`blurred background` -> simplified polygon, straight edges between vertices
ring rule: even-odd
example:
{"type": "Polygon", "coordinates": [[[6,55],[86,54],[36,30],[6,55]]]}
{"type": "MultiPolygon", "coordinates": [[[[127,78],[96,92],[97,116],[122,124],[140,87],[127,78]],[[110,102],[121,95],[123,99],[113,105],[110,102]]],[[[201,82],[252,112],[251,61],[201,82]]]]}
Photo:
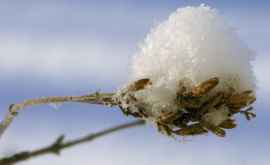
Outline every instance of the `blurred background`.
{"type": "MultiPolygon", "coordinates": [[[[210,1],[188,0],[183,1],[175,0],[164,1],[160,0],[143,1],[139,0],[112,1],[96,0],[59,1],[49,0],[43,1],[35,0],[15,1],[0,0],[0,118],[4,115],[9,104],[19,102],[26,99],[44,96],[67,95],[80,95],[97,91],[108,92],[117,90],[127,81],[130,59],[151,28],[165,19],[178,8],[193,5],[197,6],[203,3],[217,9],[229,24],[234,27],[240,37],[256,52],[257,56],[253,64],[257,80],[257,101],[255,105],[256,118],[250,122],[246,121],[243,116],[239,116],[237,128],[227,132],[227,137],[222,139],[211,134],[202,136],[182,139],[175,139],[166,137],[160,134],[150,125],[119,132],[87,144],[63,151],[60,157],[49,155],[44,156],[21,163],[27,165],[66,164],[64,165],[87,164],[110,165],[131,165],[135,164],[148,165],[154,164],[187,165],[252,165],[256,164],[265,165],[270,165],[269,121],[270,117],[269,109],[270,83],[269,71],[270,67],[270,29],[270,1],[265,0],[247,1],[241,0],[237,1],[223,0],[210,1]]],[[[0,141],[0,157],[17,151],[33,149],[49,144],[61,134],[65,134],[67,138],[75,138],[88,133],[98,131],[108,127],[133,120],[133,117],[126,117],[116,108],[108,108],[100,106],[79,104],[64,104],[57,107],[47,105],[27,108],[19,114],[0,141]]]]}

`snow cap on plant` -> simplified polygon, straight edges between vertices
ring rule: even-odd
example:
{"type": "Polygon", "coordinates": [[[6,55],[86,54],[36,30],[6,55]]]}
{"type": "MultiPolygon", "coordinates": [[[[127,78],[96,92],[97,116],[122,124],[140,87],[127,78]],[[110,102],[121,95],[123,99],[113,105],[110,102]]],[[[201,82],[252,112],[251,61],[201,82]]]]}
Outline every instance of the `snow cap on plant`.
{"type": "Polygon", "coordinates": [[[224,128],[227,129],[237,126],[231,116],[237,113],[243,113],[248,118],[256,116],[248,109],[243,111],[242,109],[248,107],[255,99],[254,93],[255,83],[251,63],[254,57],[253,52],[238,37],[233,28],[228,25],[216,10],[204,5],[196,7],[189,7],[181,8],[170,15],[168,19],[152,29],[144,41],[140,45],[140,49],[135,55],[132,60],[130,75],[130,81],[127,85],[117,92],[115,99],[124,113],[152,121],[157,124],[160,131],[168,134],[187,135],[193,135],[205,133],[209,130],[219,136],[225,136],[224,128]]]}

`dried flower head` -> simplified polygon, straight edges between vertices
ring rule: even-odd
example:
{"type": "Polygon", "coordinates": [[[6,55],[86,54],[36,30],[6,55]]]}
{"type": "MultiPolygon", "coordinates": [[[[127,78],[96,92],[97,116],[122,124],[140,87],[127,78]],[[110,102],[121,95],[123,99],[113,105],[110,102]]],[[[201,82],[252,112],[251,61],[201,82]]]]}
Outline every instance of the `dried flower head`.
{"type": "Polygon", "coordinates": [[[141,45],[139,52],[135,55],[132,62],[131,71],[130,82],[116,93],[114,100],[125,114],[151,121],[155,123],[159,131],[168,135],[179,135],[183,136],[205,134],[203,133],[211,132],[221,137],[225,136],[225,129],[231,129],[237,127],[233,116],[236,114],[243,114],[249,120],[256,115],[251,112],[251,104],[255,101],[254,86],[254,76],[250,62],[253,57],[253,52],[248,49],[237,36],[233,30],[224,21],[217,11],[207,6],[202,5],[198,7],[188,7],[179,9],[169,17],[169,19],[154,28],[147,36],[145,40],[141,45]]]}

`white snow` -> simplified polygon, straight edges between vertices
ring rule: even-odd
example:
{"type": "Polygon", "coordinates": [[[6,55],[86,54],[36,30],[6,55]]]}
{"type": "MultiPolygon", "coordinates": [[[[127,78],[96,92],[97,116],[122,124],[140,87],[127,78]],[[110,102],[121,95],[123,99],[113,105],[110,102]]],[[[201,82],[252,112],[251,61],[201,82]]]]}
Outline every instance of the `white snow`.
{"type": "Polygon", "coordinates": [[[238,37],[232,28],[226,24],[224,20],[216,10],[204,5],[197,7],[189,7],[181,8],[170,15],[168,19],[152,29],[144,41],[140,45],[140,49],[133,58],[131,69],[131,80],[143,78],[150,78],[154,85],[169,89],[175,91],[177,82],[181,79],[188,78],[194,83],[198,83],[213,77],[219,77],[221,80],[222,87],[229,85],[240,91],[243,90],[252,90],[254,87],[254,76],[250,62],[254,57],[253,53],[238,37]]]}
{"type": "MultiPolygon", "coordinates": [[[[130,82],[144,78],[150,78],[152,82],[152,86],[140,91],[134,93],[135,97],[147,104],[153,116],[158,116],[159,112],[165,109],[173,111],[177,108],[172,104],[176,96],[177,86],[180,80],[188,79],[191,85],[197,84],[214,77],[218,77],[220,82],[214,90],[227,90],[232,87],[237,93],[246,90],[254,90],[255,80],[251,64],[255,54],[239,38],[236,33],[224,20],[217,10],[204,5],[196,7],[189,7],[181,8],[170,15],[168,19],[152,29],[141,44],[139,49],[132,60],[130,74],[130,82]]],[[[220,117],[217,121],[213,121],[219,123],[226,118],[220,117]]],[[[217,114],[215,112],[208,117],[212,120],[212,116],[217,114]]],[[[223,111],[216,116],[223,116],[223,111]]]]}

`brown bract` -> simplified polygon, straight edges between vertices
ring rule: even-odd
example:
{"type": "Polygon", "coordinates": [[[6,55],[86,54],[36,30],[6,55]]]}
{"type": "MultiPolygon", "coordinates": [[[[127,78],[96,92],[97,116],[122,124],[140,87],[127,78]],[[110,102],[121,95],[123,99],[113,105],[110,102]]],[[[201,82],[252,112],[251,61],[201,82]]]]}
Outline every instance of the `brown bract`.
{"type": "MultiPolygon", "coordinates": [[[[154,118],[154,121],[159,131],[165,134],[170,135],[190,136],[199,135],[211,132],[220,137],[224,137],[226,134],[225,129],[234,129],[237,125],[235,121],[232,117],[236,114],[244,114],[247,120],[249,120],[257,115],[251,112],[252,108],[251,104],[257,99],[251,90],[244,91],[239,93],[232,88],[229,90],[213,90],[219,83],[219,78],[215,77],[191,87],[179,80],[179,85],[174,102],[180,110],[175,111],[161,111],[159,116],[154,118]]],[[[135,103],[140,102],[132,93],[140,90],[144,90],[147,85],[151,87],[152,83],[150,79],[146,78],[135,81],[128,86],[128,98],[132,100],[134,104],[139,110],[135,112],[130,110],[129,107],[123,108],[119,102],[119,106],[126,115],[131,115],[137,118],[141,118],[146,119],[150,117],[142,103],[135,103]]]]}

